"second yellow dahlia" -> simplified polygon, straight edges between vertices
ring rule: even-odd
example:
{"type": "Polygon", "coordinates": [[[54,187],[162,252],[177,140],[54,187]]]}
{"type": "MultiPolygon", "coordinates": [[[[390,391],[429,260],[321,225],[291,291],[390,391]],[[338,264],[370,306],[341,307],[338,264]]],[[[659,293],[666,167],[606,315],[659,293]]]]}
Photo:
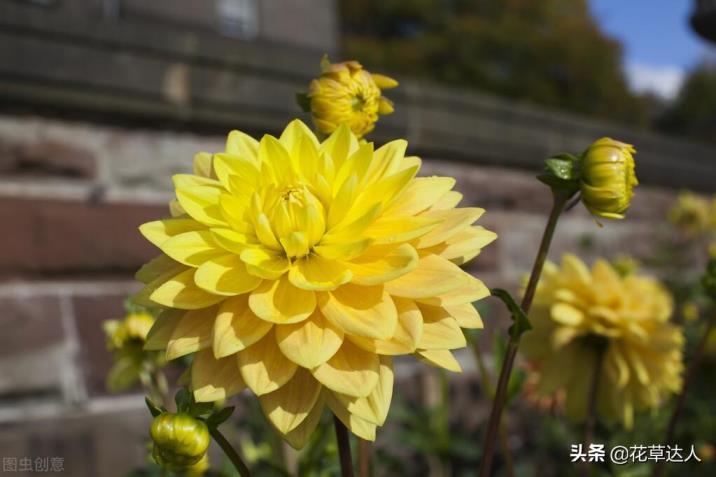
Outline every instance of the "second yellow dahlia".
{"type": "Polygon", "coordinates": [[[626,427],[631,427],[635,411],[656,407],[671,393],[677,392],[681,387],[683,335],[681,329],[669,323],[672,310],[672,296],[655,280],[646,276],[628,275],[622,278],[608,262],[600,260],[590,269],[575,256],[565,255],[560,268],[547,262],[530,314],[533,330],[524,334],[522,350],[537,369],[540,393],[550,395],[560,390],[566,391],[566,413],[577,421],[584,418],[597,359],[602,359],[598,385],[597,411],[603,417],[622,421],[626,427]]]}
{"type": "Polygon", "coordinates": [[[308,95],[313,121],[317,129],[324,134],[331,134],[342,124],[347,124],[355,135],[362,137],[372,131],[380,115],[387,115],[393,112],[393,103],[382,95],[382,90],[396,87],[398,82],[384,75],[372,74],[366,70],[356,61],[348,61],[340,63],[330,63],[325,56],[321,63],[321,75],[310,83],[308,95]]]}
{"type": "Polygon", "coordinates": [[[195,352],[190,381],[197,401],[212,401],[230,396],[248,386],[258,397],[264,412],[279,432],[295,447],[301,447],[316,425],[326,404],[355,434],[373,441],[376,428],[385,421],[393,389],[392,355],[413,354],[437,366],[456,371],[460,368],[449,350],[466,346],[461,328],[481,328],[481,319],[471,303],[490,294],[484,284],[459,268],[496,237],[494,233],[472,224],[485,212],[478,208],[455,208],[462,195],[452,190],[455,180],[447,177],[416,177],[421,160],[405,155],[407,143],[399,139],[374,150],[373,143],[362,143],[344,124],[322,143],[301,121],[292,121],[278,138],[266,134],[259,142],[238,131],[230,133],[224,153],[196,155],[194,173],[174,176],[177,200],[171,207],[174,218],[144,224],[140,231],[163,252],[138,272],[137,277],[146,284],[135,300],[165,307],[147,340],[149,349],[165,349],[168,360],[195,352]]]}

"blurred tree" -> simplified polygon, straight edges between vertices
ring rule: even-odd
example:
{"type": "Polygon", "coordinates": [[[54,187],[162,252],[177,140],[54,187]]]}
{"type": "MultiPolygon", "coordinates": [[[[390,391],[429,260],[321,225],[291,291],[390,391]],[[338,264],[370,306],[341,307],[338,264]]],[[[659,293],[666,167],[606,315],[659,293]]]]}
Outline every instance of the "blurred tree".
{"type": "Polygon", "coordinates": [[[504,96],[532,101],[599,117],[641,124],[647,121],[647,107],[644,100],[629,91],[622,68],[622,51],[619,42],[605,35],[590,14],[586,0],[342,0],[343,48],[346,56],[358,58],[369,67],[493,92],[504,96]]]}
{"type": "Polygon", "coordinates": [[[689,136],[697,139],[716,142],[716,64],[705,62],[690,72],[685,80],[675,101],[665,112],[658,122],[659,128],[667,132],[689,136]]]}

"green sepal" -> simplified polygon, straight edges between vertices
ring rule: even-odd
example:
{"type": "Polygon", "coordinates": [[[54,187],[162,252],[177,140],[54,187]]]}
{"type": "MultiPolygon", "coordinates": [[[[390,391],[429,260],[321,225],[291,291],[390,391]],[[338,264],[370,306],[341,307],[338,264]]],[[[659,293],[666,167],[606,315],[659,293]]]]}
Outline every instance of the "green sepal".
{"type": "Polygon", "coordinates": [[[145,402],[152,416],[155,417],[159,416],[163,412],[167,411],[166,410],[156,405],[149,397],[145,397],[145,402]]]}
{"type": "Polygon", "coordinates": [[[491,295],[500,299],[506,306],[510,312],[513,322],[508,331],[509,335],[512,340],[519,340],[519,339],[523,333],[532,329],[531,323],[525,313],[510,294],[510,293],[503,289],[495,288],[490,289],[491,295]]]}
{"type": "Polygon", "coordinates": [[[296,102],[303,112],[308,113],[311,111],[310,99],[307,93],[300,92],[295,95],[296,102]]]}
{"type": "Polygon", "coordinates": [[[578,192],[580,187],[581,167],[581,162],[579,158],[573,155],[564,153],[553,156],[545,161],[545,171],[536,177],[550,187],[555,195],[564,196],[568,199],[578,192]]]}
{"type": "Polygon", "coordinates": [[[221,410],[211,414],[206,420],[206,423],[209,428],[215,428],[224,422],[230,417],[234,410],[234,406],[230,406],[222,409],[221,410]]]}
{"type": "Polygon", "coordinates": [[[177,392],[175,396],[175,401],[178,413],[190,413],[191,408],[194,403],[193,397],[191,392],[185,387],[181,387],[177,392]]]}

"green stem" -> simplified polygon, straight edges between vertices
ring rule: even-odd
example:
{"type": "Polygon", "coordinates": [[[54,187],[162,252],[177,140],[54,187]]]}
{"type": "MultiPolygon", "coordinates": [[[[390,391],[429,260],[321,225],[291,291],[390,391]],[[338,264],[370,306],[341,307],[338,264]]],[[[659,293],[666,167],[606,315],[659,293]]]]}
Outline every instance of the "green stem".
{"type": "Polygon", "coordinates": [[[359,477],[370,477],[370,467],[371,447],[371,443],[363,439],[358,439],[358,451],[359,473],[359,477]]]}
{"type": "Polygon", "coordinates": [[[351,452],[349,436],[347,429],[344,424],[340,421],[338,417],[334,415],[334,423],[339,453],[341,472],[342,477],[354,477],[354,473],[351,452]]]}
{"type": "MultiPolygon", "coordinates": [[[[685,375],[685,379],[669,422],[663,443],[669,446],[673,440],[677,422],[682,413],[687,392],[693,381],[696,373],[695,372],[701,361],[708,343],[709,337],[716,324],[716,314],[713,314],[709,320],[702,336],[689,364],[685,375]]],[[[659,461],[653,469],[652,477],[662,477],[665,473],[665,465],[663,461],[659,461]]]]}
{"type": "MultiPolygon", "coordinates": [[[[597,420],[597,407],[599,388],[599,382],[601,375],[603,363],[604,350],[605,344],[600,342],[595,348],[595,363],[587,403],[584,444],[585,449],[588,449],[593,442],[594,438],[597,420]]],[[[584,477],[588,477],[590,472],[591,465],[590,461],[585,461],[583,467],[583,473],[584,477]]]]}
{"type": "MultiPolygon", "coordinates": [[[[490,374],[484,360],[481,349],[476,338],[470,338],[469,340],[481,378],[481,384],[491,402],[494,398],[494,388],[490,374]]],[[[502,456],[505,461],[506,471],[508,477],[515,477],[514,460],[508,444],[507,426],[504,420],[502,420],[499,431],[500,449],[502,456]]]]}
{"type": "Polygon", "coordinates": [[[210,434],[217,444],[218,444],[237,470],[241,477],[250,477],[251,474],[248,468],[239,455],[229,442],[216,427],[209,426],[209,430],[210,434]]]}
{"type": "MultiPolygon", "coordinates": [[[[500,424],[501,417],[505,404],[509,380],[515,361],[519,345],[519,336],[510,338],[501,370],[488,424],[488,428],[485,440],[484,451],[479,473],[480,477],[489,477],[491,470],[500,424]]],[[[561,195],[553,194],[554,202],[542,238],[522,302],[521,307],[525,313],[529,313],[539,280],[559,218],[569,198],[561,195]]]]}

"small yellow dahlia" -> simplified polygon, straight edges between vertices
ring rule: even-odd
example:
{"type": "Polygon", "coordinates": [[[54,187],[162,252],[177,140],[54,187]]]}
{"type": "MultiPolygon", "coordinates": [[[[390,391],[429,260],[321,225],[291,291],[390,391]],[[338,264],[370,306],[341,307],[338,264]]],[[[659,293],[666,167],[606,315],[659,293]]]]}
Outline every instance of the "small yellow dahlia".
{"type": "Polygon", "coordinates": [[[590,270],[576,256],[566,255],[560,267],[547,262],[530,314],[533,330],[524,334],[522,350],[538,371],[540,393],[551,395],[561,390],[566,390],[566,413],[573,419],[580,420],[585,417],[594,369],[599,355],[597,343],[602,343],[602,370],[598,384],[597,409],[600,417],[621,420],[628,429],[632,426],[634,411],[657,407],[669,393],[678,392],[681,386],[683,337],[681,329],[669,323],[672,310],[672,299],[668,292],[654,279],[637,275],[620,276],[608,262],[599,259],[590,270]]]}
{"type": "Polygon", "coordinates": [[[685,236],[693,238],[707,231],[710,225],[711,218],[710,216],[711,212],[709,204],[707,200],[689,191],[682,191],[679,195],[676,204],[668,211],[667,216],[668,220],[678,228],[685,236]]]}
{"type": "Polygon", "coordinates": [[[146,348],[165,349],[168,360],[195,352],[190,381],[197,401],[213,401],[235,394],[247,386],[258,396],[265,415],[292,446],[301,447],[317,424],[326,404],[354,434],[371,441],[386,418],[392,393],[393,378],[391,357],[410,353],[435,365],[459,372],[459,366],[449,350],[466,346],[461,328],[481,328],[481,319],[471,303],[490,294],[483,284],[457,266],[475,257],[497,235],[473,224],[484,212],[481,208],[455,208],[462,195],[452,190],[455,180],[447,177],[416,177],[421,159],[405,156],[406,140],[396,140],[374,150],[374,144],[362,142],[344,125],[322,142],[298,119],[289,124],[278,139],[266,134],[259,142],[236,130],[229,135],[225,153],[196,155],[194,173],[174,176],[177,200],[171,208],[176,217],[144,224],[140,231],[164,253],[139,270],[137,277],[147,285],[134,299],[165,308],[151,331],[146,348]]]}
{"type": "Polygon", "coordinates": [[[123,320],[108,320],[102,323],[107,340],[107,346],[113,356],[113,365],[106,378],[106,386],[110,392],[118,392],[129,388],[139,381],[143,372],[147,369],[162,365],[164,360],[161,354],[143,349],[148,334],[154,323],[154,318],[151,314],[144,312],[133,312],[127,314],[123,320]]]}
{"type": "Polygon", "coordinates": [[[112,350],[120,350],[133,342],[143,344],[154,322],[154,318],[151,314],[144,312],[134,312],[127,314],[123,320],[111,320],[105,321],[103,325],[108,342],[108,347],[112,350]]]}
{"type": "Polygon", "coordinates": [[[597,216],[610,219],[622,219],[631,202],[633,194],[633,189],[638,183],[635,173],[635,164],[633,156],[635,148],[631,145],[605,137],[597,140],[582,155],[580,188],[584,204],[591,213],[597,216]]]}
{"type": "Polygon", "coordinates": [[[384,75],[372,74],[363,68],[357,61],[348,61],[341,63],[330,63],[325,55],[321,62],[321,75],[310,83],[308,97],[314,124],[319,131],[325,134],[333,133],[341,124],[347,124],[355,135],[360,138],[372,131],[380,115],[392,114],[393,110],[392,102],[381,95],[381,90],[397,87],[398,82],[384,75]]]}

